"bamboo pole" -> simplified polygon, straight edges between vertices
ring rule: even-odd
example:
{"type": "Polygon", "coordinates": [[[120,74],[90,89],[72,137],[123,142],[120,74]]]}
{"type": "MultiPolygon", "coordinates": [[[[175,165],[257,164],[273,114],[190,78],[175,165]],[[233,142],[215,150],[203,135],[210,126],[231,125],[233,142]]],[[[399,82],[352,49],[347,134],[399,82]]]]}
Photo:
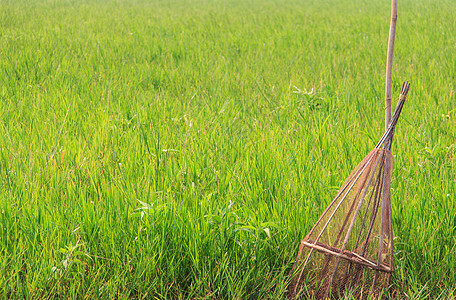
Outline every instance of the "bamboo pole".
{"type": "Polygon", "coordinates": [[[394,47],[395,35],[396,31],[397,11],[397,0],[391,0],[391,17],[389,35],[387,55],[386,69],[385,92],[385,130],[387,129],[391,119],[391,101],[392,79],[392,68],[394,47]]]}

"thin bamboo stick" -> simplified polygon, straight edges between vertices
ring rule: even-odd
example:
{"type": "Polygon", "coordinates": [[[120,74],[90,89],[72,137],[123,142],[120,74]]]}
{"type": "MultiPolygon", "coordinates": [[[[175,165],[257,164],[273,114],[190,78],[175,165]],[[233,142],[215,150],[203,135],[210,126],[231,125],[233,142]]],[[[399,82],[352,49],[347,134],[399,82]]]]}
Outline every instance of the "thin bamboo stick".
{"type": "Polygon", "coordinates": [[[395,35],[396,31],[397,13],[397,0],[392,0],[391,5],[391,16],[389,36],[388,45],[387,56],[386,69],[385,92],[385,130],[387,129],[391,119],[391,101],[392,79],[392,68],[394,47],[395,35]]]}

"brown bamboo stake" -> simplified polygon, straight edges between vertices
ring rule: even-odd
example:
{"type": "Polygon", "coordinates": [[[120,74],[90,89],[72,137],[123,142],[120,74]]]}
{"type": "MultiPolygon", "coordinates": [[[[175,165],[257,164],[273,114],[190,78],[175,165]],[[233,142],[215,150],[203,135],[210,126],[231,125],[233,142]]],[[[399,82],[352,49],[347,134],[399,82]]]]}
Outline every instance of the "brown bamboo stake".
{"type": "Polygon", "coordinates": [[[392,0],[391,5],[391,16],[389,36],[388,44],[387,57],[386,69],[385,92],[385,130],[387,129],[391,119],[391,101],[392,79],[392,68],[394,47],[395,35],[396,31],[397,13],[397,0],[392,0]]]}

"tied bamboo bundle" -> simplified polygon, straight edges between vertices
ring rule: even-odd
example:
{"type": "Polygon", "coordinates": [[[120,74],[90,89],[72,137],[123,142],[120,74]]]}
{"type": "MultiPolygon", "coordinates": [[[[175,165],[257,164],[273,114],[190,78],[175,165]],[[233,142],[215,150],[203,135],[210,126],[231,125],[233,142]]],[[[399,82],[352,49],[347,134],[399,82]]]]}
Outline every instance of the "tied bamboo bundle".
{"type": "Polygon", "coordinates": [[[391,275],[393,271],[393,237],[391,213],[390,188],[393,160],[390,152],[394,134],[394,130],[406,99],[410,84],[406,81],[403,85],[397,106],[394,112],[389,126],[376,146],[358,165],[352,172],[340,189],[336,196],[301,243],[297,258],[291,273],[292,281],[289,287],[289,298],[302,297],[301,296],[318,299],[338,299],[349,295],[358,299],[380,297],[389,284],[391,275]]]}

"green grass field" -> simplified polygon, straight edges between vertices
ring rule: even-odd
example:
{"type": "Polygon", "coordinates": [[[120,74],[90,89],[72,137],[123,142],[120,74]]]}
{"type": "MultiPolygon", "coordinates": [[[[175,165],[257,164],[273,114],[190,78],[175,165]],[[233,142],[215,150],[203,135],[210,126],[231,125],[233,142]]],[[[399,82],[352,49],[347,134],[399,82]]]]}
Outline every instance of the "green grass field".
{"type": "MultiPolygon", "coordinates": [[[[357,163],[374,147],[384,128],[384,79],[391,1],[217,0],[135,1],[5,0],[0,1],[0,299],[280,299],[285,296],[291,268],[301,241],[357,163]]],[[[391,190],[395,241],[395,269],[391,289],[398,298],[423,299],[451,299],[456,296],[456,21],[453,1],[400,0],[393,74],[393,96],[397,98],[402,80],[410,80],[412,89],[398,125],[392,150],[395,158],[391,190]]]]}

